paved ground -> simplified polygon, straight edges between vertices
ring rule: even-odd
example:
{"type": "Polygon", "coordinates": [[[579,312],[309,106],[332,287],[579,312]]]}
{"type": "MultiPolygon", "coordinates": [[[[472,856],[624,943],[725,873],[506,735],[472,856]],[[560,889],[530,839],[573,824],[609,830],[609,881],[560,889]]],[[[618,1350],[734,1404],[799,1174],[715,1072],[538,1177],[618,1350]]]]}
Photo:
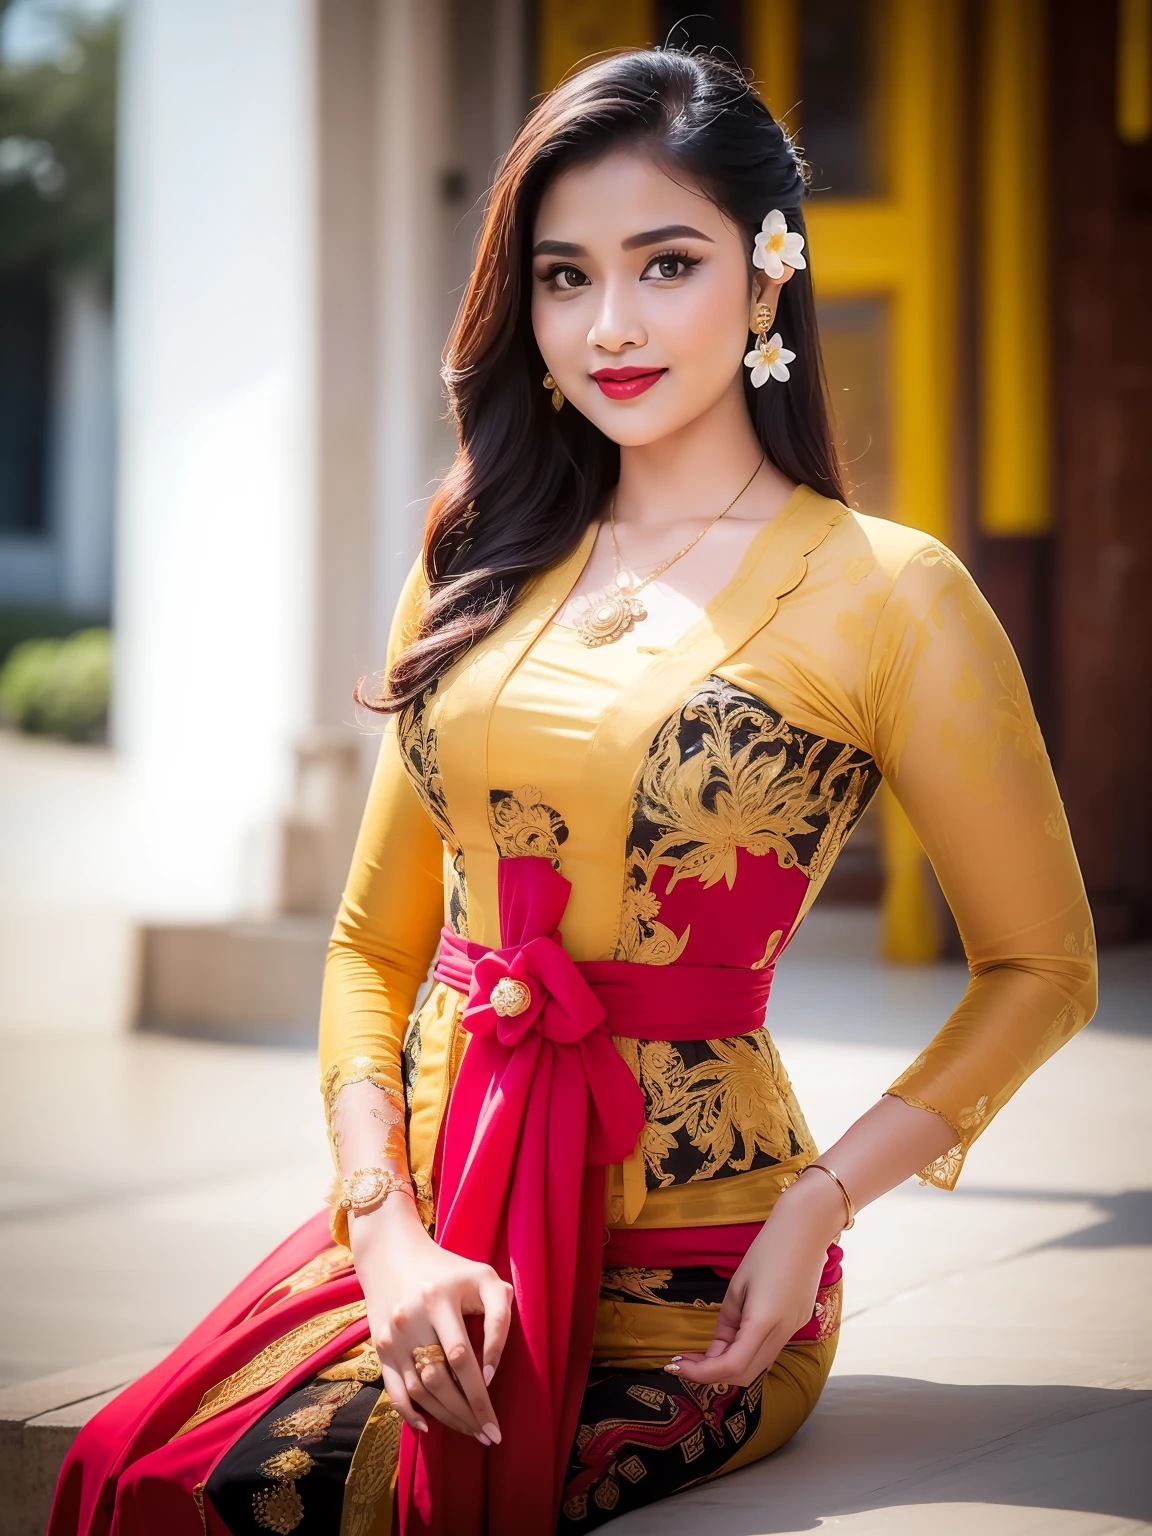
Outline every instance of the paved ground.
{"type": "MultiPolygon", "coordinates": [[[[1090,1536],[1152,1529],[1152,1360],[1146,1299],[1152,1292],[1152,1163],[1146,1107],[1152,1075],[1152,949],[1106,954],[1099,1019],[1030,1081],[972,1152],[960,1189],[951,1195],[909,1184],[866,1212],[846,1240],[846,1320],[834,1376],[814,1417],[792,1444],[760,1466],[617,1523],[619,1535],[763,1536],[831,1529],[862,1533],[1090,1536]]],[[[142,1037],[0,1041],[0,1385],[176,1337],[293,1224],[317,1208],[327,1173],[312,1054],[142,1037]]],[[[817,1138],[825,1142],[874,1098],[926,1041],[964,984],[958,968],[889,971],[866,959],[872,939],[857,917],[832,914],[782,971],[772,1004],[775,1032],[817,1138]]]]}

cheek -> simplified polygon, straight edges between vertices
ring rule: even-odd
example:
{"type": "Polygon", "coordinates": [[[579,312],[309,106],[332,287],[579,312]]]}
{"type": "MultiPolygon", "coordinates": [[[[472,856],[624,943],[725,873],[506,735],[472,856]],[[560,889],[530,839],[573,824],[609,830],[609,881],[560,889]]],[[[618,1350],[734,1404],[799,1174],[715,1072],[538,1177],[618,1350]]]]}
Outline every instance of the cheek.
{"type": "Polygon", "coordinates": [[[587,319],[581,319],[579,299],[558,302],[546,293],[535,293],[532,300],[531,315],[534,334],[541,353],[554,366],[563,367],[567,357],[584,348],[588,329],[587,319]]]}
{"type": "Polygon", "coordinates": [[[734,304],[731,285],[701,283],[695,287],[688,285],[679,293],[660,296],[666,300],[654,316],[654,329],[658,327],[662,345],[670,362],[689,364],[708,373],[729,373],[742,354],[746,337],[746,316],[743,306],[734,304]]]}

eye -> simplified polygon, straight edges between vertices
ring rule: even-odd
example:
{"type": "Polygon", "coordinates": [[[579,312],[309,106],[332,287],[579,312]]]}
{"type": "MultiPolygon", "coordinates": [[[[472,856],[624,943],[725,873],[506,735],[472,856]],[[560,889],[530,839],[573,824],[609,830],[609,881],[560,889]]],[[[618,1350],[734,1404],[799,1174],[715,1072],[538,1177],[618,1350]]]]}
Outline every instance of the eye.
{"type": "Polygon", "coordinates": [[[540,280],[549,284],[558,291],[570,291],[578,287],[587,286],[589,281],[586,275],[577,268],[569,265],[553,265],[540,274],[540,280]]]}
{"type": "Polygon", "coordinates": [[[699,263],[700,258],[690,256],[684,252],[664,252],[653,257],[645,269],[644,278],[653,277],[666,281],[678,280],[699,263]]]}

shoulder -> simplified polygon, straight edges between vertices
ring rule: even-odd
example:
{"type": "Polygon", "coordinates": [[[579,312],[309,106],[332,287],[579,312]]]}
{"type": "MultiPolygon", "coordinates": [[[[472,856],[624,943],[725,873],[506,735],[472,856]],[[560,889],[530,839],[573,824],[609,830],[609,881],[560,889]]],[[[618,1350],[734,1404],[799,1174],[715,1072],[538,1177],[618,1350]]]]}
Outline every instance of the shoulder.
{"type": "Polygon", "coordinates": [[[870,585],[893,586],[909,567],[933,568],[939,565],[963,569],[958,557],[942,541],[923,530],[881,517],[868,515],[835,502],[841,514],[831,526],[824,548],[827,558],[840,564],[840,574],[854,584],[868,579],[870,585]]]}
{"type": "Polygon", "coordinates": [[[429,589],[422,553],[417,555],[409,567],[401,587],[390,629],[387,663],[390,666],[396,655],[417,636],[425,599],[429,589]]]}
{"type": "Polygon", "coordinates": [[[820,620],[824,648],[846,675],[857,662],[867,668],[903,636],[922,637],[929,631],[960,622],[984,605],[974,581],[956,554],[942,540],[923,530],[880,517],[867,515],[825,498],[826,534],[809,556],[806,576],[795,593],[796,605],[820,620]]]}
{"type": "Polygon", "coordinates": [[[960,586],[975,591],[975,584],[962,562],[947,544],[924,530],[881,517],[868,515],[823,497],[829,516],[826,536],[808,558],[811,585],[850,607],[861,606],[877,618],[891,598],[919,595],[925,600],[947,588],[960,586]]]}

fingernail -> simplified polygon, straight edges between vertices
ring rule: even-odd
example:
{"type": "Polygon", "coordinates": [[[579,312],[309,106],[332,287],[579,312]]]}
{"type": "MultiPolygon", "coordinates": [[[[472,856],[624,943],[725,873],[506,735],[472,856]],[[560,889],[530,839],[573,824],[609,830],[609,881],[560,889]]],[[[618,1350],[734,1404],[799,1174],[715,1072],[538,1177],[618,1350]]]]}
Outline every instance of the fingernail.
{"type": "Polygon", "coordinates": [[[681,1366],[674,1362],[670,1362],[663,1367],[664,1371],[673,1374],[679,1374],[681,1370],[681,1366]]]}
{"type": "Polygon", "coordinates": [[[674,1363],[683,1360],[683,1356],[678,1354],[672,1356],[670,1360],[674,1363]]]}
{"type": "Polygon", "coordinates": [[[428,1433],[428,1424],[422,1420],[416,1420],[416,1428],[423,1433],[428,1433]]]}
{"type": "Polygon", "coordinates": [[[483,1379],[486,1386],[490,1385],[495,1373],[495,1367],[490,1363],[483,1366],[483,1379]]]}
{"type": "Polygon", "coordinates": [[[490,1447],[491,1442],[485,1434],[477,1432],[476,1437],[479,1442],[486,1447],[490,1447]]]}
{"type": "Polygon", "coordinates": [[[483,1426],[484,1434],[490,1437],[491,1441],[497,1444],[501,1444],[501,1434],[499,1428],[493,1423],[488,1423],[483,1426]]]}

